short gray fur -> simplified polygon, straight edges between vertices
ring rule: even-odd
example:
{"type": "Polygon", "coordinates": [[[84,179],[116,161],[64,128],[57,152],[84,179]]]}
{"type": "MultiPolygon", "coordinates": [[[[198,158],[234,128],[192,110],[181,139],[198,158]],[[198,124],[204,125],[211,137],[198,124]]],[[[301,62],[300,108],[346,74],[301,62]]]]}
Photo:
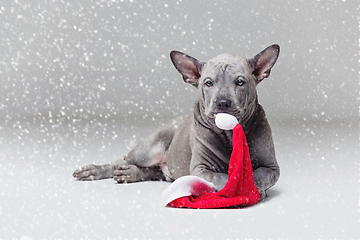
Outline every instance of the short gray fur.
{"type": "Polygon", "coordinates": [[[133,148],[124,159],[105,165],[87,165],[75,171],[73,175],[77,180],[95,180],[113,177],[118,183],[165,179],[170,181],[189,174],[198,176],[213,183],[218,191],[224,187],[228,178],[228,166],[232,149],[232,130],[221,130],[215,124],[215,115],[222,112],[234,115],[242,126],[248,143],[254,175],[254,181],[263,199],[266,195],[265,191],[276,183],[280,175],[280,170],[276,160],[273,140],[270,127],[262,107],[258,102],[256,86],[265,78],[269,77],[271,69],[277,60],[280,49],[276,44],[265,49],[253,58],[249,59],[229,54],[222,54],[206,62],[201,62],[196,59],[178,51],[171,51],[170,56],[176,69],[182,74],[184,81],[192,85],[198,89],[198,98],[194,105],[194,113],[178,117],[165,124],[133,148]]]}

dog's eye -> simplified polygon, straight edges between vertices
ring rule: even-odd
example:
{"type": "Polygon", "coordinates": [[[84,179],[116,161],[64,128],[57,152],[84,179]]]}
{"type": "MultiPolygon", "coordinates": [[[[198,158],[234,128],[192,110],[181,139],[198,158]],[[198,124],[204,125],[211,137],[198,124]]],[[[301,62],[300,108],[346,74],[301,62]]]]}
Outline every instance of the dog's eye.
{"type": "Polygon", "coordinates": [[[236,82],[237,85],[242,86],[243,86],[245,82],[244,82],[243,78],[238,78],[236,82]]]}
{"type": "Polygon", "coordinates": [[[213,82],[210,78],[206,78],[204,82],[204,84],[208,87],[209,87],[213,86],[213,82]]]}

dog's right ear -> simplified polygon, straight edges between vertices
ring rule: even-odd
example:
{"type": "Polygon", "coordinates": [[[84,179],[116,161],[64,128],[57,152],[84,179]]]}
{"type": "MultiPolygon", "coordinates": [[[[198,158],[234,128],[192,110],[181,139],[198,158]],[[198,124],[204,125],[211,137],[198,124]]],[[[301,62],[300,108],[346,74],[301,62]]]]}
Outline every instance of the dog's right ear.
{"type": "Polygon", "coordinates": [[[170,57],[176,69],[182,74],[184,81],[196,87],[198,86],[198,79],[199,79],[201,75],[201,71],[204,64],[204,63],[199,61],[196,59],[181,52],[175,51],[170,52],[170,57]]]}
{"type": "Polygon", "coordinates": [[[253,58],[249,60],[248,61],[248,62],[250,66],[253,71],[253,74],[257,80],[257,83],[259,83],[265,78],[269,77],[271,69],[274,65],[279,55],[280,49],[279,45],[275,44],[268,47],[253,58]]]}

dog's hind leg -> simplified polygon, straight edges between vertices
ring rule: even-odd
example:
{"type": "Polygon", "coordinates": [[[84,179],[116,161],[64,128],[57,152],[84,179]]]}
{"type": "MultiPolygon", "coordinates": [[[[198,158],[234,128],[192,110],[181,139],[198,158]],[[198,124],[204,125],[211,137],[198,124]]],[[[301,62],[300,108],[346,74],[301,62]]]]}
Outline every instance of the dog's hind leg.
{"type": "Polygon", "coordinates": [[[99,165],[90,164],[85,166],[84,166],[74,171],[73,176],[75,178],[78,180],[87,181],[98,180],[102,179],[111,178],[113,177],[113,170],[111,166],[111,164],[99,165]]]}
{"type": "Polygon", "coordinates": [[[114,170],[113,175],[114,180],[120,183],[126,182],[125,183],[142,181],[153,180],[161,180],[166,178],[162,171],[162,167],[166,165],[165,158],[165,149],[160,141],[157,146],[146,146],[142,143],[137,146],[124,158],[125,164],[119,166],[114,170]]]}
{"type": "Polygon", "coordinates": [[[124,158],[108,164],[102,165],[95,165],[91,164],[77,169],[73,174],[74,178],[81,180],[97,180],[107,178],[114,178],[114,180],[120,183],[127,182],[133,182],[151,180],[159,180],[166,179],[168,182],[172,180],[170,172],[168,169],[165,157],[167,151],[172,141],[177,128],[176,126],[182,121],[184,117],[179,117],[172,120],[168,123],[162,126],[144,140],[136,145],[124,158]]]}
{"type": "Polygon", "coordinates": [[[170,173],[167,167],[165,156],[166,156],[166,152],[169,147],[175,132],[174,123],[171,122],[164,125],[157,130],[146,139],[135,146],[124,159],[125,164],[116,166],[113,175],[114,180],[120,183],[127,182],[134,182],[150,180],[165,180],[171,181],[170,173]]]}
{"type": "Polygon", "coordinates": [[[165,153],[166,149],[164,145],[164,141],[159,141],[154,145],[152,144],[148,145],[146,140],[137,145],[134,149],[129,152],[129,154],[122,159],[116,161],[109,164],[99,165],[90,164],[82,167],[73,172],[73,177],[77,179],[77,180],[88,181],[110,178],[114,178],[114,180],[120,183],[127,182],[134,182],[150,180],[160,180],[165,179],[169,180],[166,176],[170,174],[167,168],[165,160],[165,153]]]}

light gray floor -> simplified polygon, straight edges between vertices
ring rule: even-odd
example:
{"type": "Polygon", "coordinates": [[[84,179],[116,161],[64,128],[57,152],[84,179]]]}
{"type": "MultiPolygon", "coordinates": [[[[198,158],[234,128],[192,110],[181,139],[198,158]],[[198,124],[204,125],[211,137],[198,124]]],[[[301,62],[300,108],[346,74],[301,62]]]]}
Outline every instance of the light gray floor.
{"type": "Polygon", "coordinates": [[[86,182],[75,181],[71,176],[73,169],[88,163],[107,163],[125,154],[130,147],[155,128],[162,119],[151,120],[111,119],[57,119],[46,116],[19,120],[14,119],[0,126],[0,239],[246,239],[360,239],[359,218],[359,119],[331,120],[322,119],[280,120],[271,120],[278,159],[282,171],[280,181],[268,192],[269,196],[265,201],[247,209],[217,210],[197,210],[164,208],[160,204],[160,195],[169,184],[165,182],[151,182],[123,185],[115,184],[113,180],[86,182]]]}

